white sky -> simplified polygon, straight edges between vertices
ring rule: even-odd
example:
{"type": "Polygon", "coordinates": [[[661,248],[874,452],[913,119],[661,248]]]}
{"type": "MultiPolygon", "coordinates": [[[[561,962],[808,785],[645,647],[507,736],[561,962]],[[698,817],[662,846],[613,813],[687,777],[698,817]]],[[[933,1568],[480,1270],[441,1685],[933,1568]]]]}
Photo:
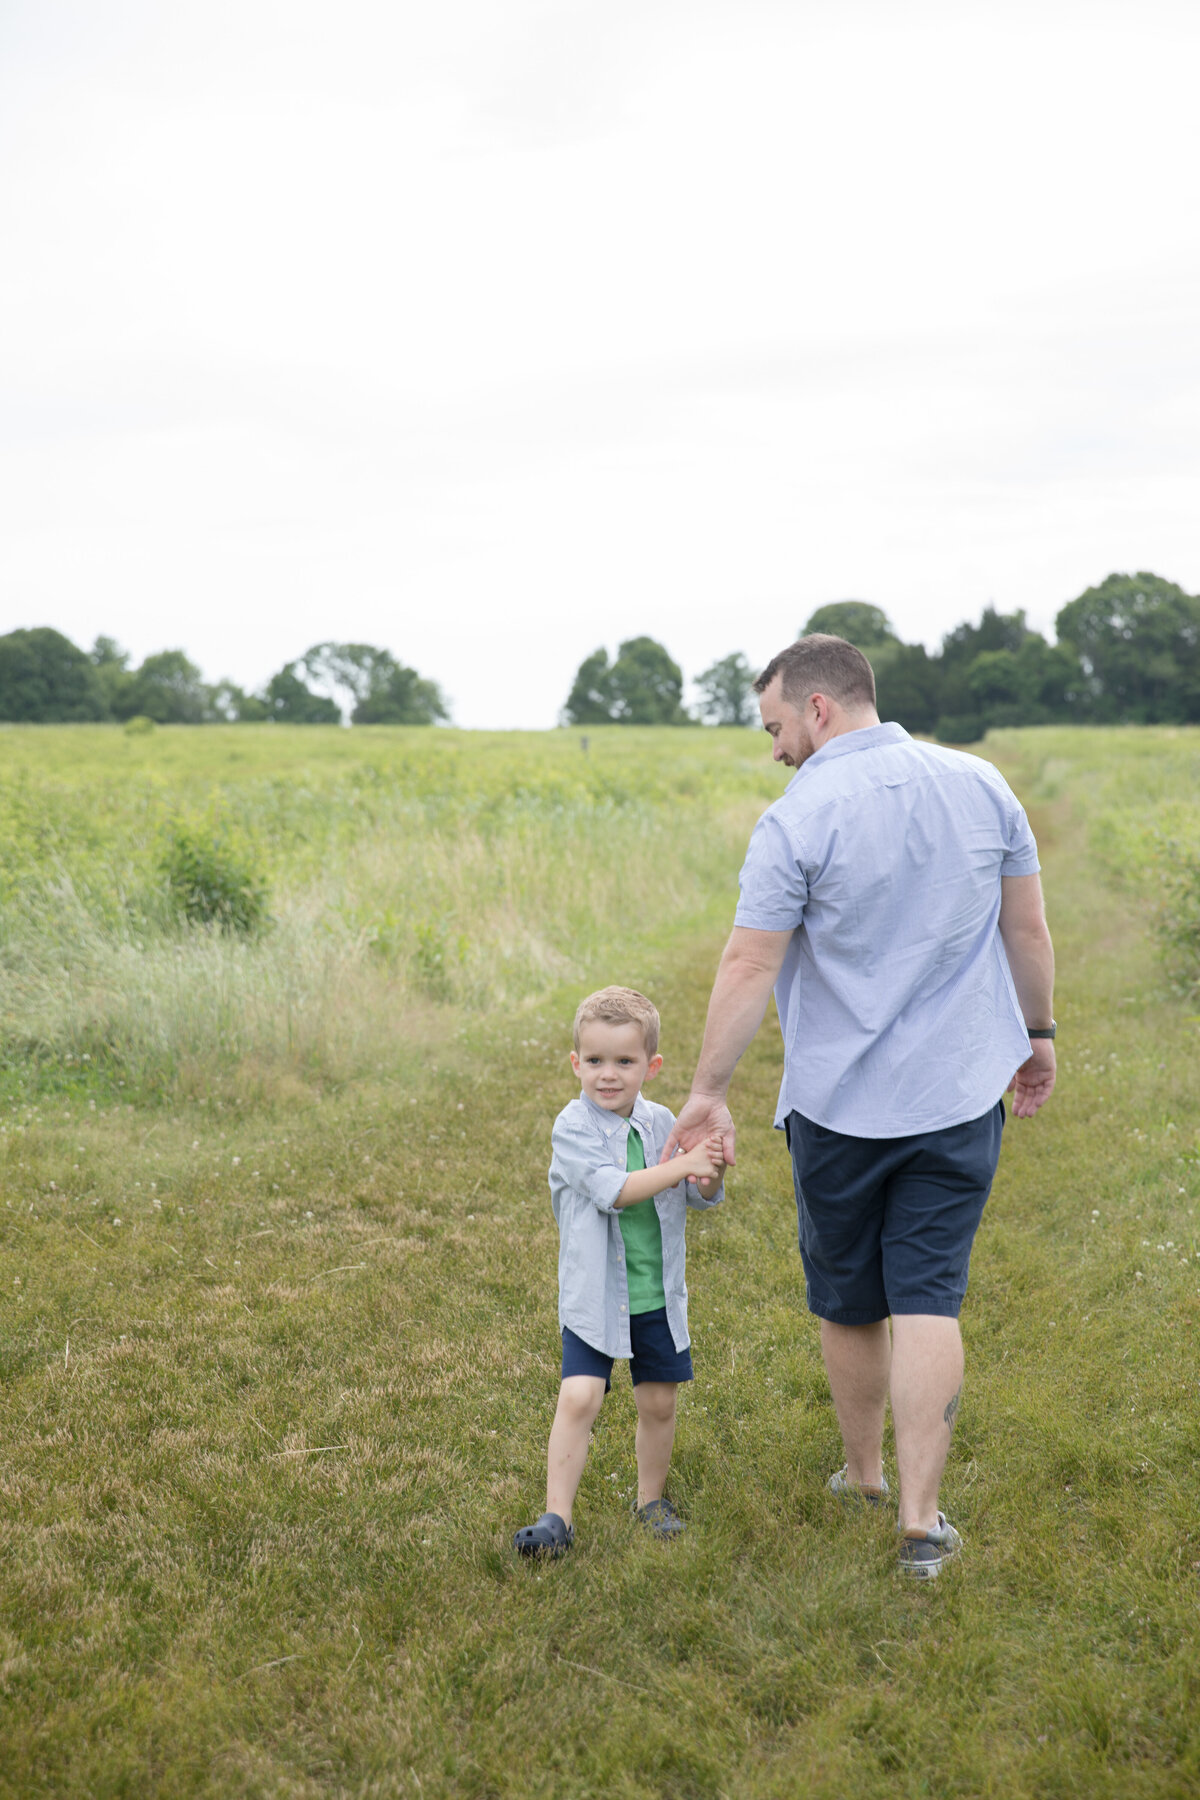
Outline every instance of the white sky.
{"type": "Polygon", "coordinates": [[[464,726],[551,725],[583,656],[643,631],[662,640],[690,677],[733,649],[759,664],[787,642],[817,604],[853,596],[882,606],[904,639],[929,642],[991,601],[1049,632],[1059,606],[1111,571],[1145,568],[1200,590],[1200,6],[1188,0],[471,0],[5,0],[0,10],[0,630],[50,623],[85,646],[104,632],[141,656],[169,646],[252,689],[318,639],[374,641],[443,684],[464,726]]]}

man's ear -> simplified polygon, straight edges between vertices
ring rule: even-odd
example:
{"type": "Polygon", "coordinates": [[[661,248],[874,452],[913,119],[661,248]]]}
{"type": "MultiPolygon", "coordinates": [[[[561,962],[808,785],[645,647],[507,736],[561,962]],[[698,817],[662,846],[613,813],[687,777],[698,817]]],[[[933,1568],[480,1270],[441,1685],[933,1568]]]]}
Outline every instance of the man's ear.
{"type": "Polygon", "coordinates": [[[646,1081],[652,1080],[661,1070],[663,1066],[663,1057],[659,1054],[655,1054],[648,1063],[645,1078],[646,1081]]]}

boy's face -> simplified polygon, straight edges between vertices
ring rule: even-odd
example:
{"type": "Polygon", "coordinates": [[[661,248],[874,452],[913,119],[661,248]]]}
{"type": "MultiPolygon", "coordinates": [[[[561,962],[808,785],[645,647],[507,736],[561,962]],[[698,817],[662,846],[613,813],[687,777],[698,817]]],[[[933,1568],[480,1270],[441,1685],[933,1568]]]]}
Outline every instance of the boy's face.
{"type": "Polygon", "coordinates": [[[571,1063],[587,1097],[602,1108],[628,1118],[642,1085],[656,1075],[662,1067],[661,1055],[648,1056],[640,1026],[633,1022],[615,1024],[592,1020],[580,1026],[580,1050],[571,1052],[571,1063]]]}

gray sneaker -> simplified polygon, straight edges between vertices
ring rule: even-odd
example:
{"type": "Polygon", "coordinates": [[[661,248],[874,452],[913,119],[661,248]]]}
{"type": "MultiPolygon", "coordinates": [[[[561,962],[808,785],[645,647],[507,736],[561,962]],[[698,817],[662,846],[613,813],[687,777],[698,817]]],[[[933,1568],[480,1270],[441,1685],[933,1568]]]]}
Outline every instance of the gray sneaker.
{"type": "Polygon", "coordinates": [[[864,1503],[877,1507],[883,1505],[890,1495],[890,1491],[886,1476],[881,1477],[881,1482],[878,1487],[850,1482],[847,1477],[848,1463],[830,1477],[827,1484],[828,1491],[844,1504],[853,1505],[864,1503]]]}
{"type": "Polygon", "coordinates": [[[902,1572],[916,1579],[932,1579],[940,1575],[944,1564],[962,1549],[962,1538],[939,1510],[936,1527],[928,1530],[911,1528],[903,1533],[898,1553],[899,1566],[902,1572]]]}

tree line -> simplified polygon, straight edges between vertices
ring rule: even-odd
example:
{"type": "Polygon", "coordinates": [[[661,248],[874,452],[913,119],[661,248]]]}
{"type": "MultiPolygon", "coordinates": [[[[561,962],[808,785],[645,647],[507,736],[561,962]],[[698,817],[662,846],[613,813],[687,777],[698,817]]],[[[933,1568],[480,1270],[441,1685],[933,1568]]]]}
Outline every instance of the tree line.
{"type": "MultiPolygon", "coordinates": [[[[954,743],[976,742],[990,727],[1058,723],[1200,723],[1200,598],[1151,573],[1112,574],[1058,611],[1055,644],[1027,625],[1024,612],[986,608],[977,623],[962,623],[945,634],[937,651],[902,641],[880,607],[854,600],[825,604],[810,615],[798,635],[820,630],[845,637],[864,651],[875,668],[880,716],[954,743]]],[[[258,692],[249,694],[228,680],[209,685],[182,650],[157,651],[137,666],[112,638],[101,636],[87,652],[50,627],[39,627],[0,635],[0,721],[63,722],[147,718],[159,723],[255,722],[338,724],[346,713],[353,724],[433,724],[450,719],[440,686],[374,645],[324,642],[284,665],[258,692]]],[[[579,667],[562,712],[563,722],[581,727],[609,723],[747,725],[757,723],[752,666],[740,651],[719,659],[696,678],[698,701],[691,712],[683,704],[684,673],[660,642],[642,635],[620,644],[615,657],[598,648],[579,667]]]]}
{"type": "MultiPolygon", "coordinates": [[[[976,742],[991,728],[1064,722],[1109,724],[1200,722],[1200,597],[1152,573],[1112,574],[1058,611],[1055,644],[1027,625],[1024,610],[1004,614],[989,606],[976,624],[962,623],[945,634],[937,651],[901,641],[883,610],[860,600],[819,606],[797,633],[826,632],[846,638],[866,653],[875,671],[880,717],[952,743],[976,742]]],[[[683,673],[662,645],[646,636],[621,643],[613,661],[602,648],[581,663],[563,710],[564,721],[575,726],[604,723],[744,725],[758,723],[752,685],[755,672],[742,653],[731,653],[697,676],[698,704],[692,715],[682,706],[683,673]]]]}
{"type": "Polygon", "coordinates": [[[149,719],[157,723],[274,722],[298,724],[340,724],[344,709],[330,690],[344,694],[351,724],[433,724],[450,718],[440,687],[395,659],[388,650],[365,644],[320,643],[281,668],[258,692],[249,694],[229,680],[209,684],[182,650],[165,650],[146,657],[138,667],[111,637],[99,636],[88,652],[52,628],[40,627],[0,635],[0,720],[11,722],[72,722],[149,719]]]}

